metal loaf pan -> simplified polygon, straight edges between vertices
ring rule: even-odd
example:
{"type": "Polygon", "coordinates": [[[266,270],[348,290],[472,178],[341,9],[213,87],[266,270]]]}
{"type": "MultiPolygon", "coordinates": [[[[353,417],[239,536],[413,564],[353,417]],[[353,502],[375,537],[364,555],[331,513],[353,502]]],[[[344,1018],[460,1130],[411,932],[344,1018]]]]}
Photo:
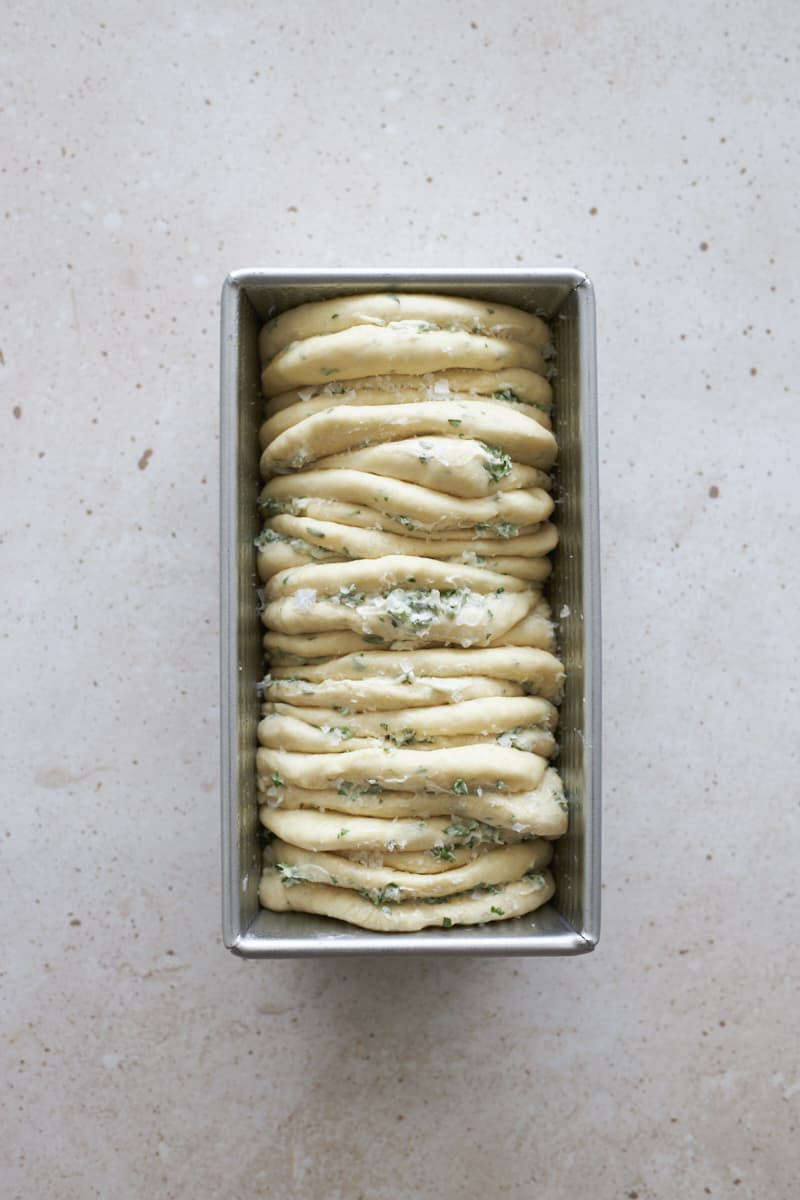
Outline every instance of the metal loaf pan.
{"type": "Polygon", "coordinates": [[[343,954],[394,954],[566,955],[590,952],[598,941],[600,918],[600,636],[596,400],[595,310],[592,283],[581,271],[560,269],[456,270],[253,270],[234,271],[224,282],[222,296],[221,397],[221,677],[223,930],[225,945],[241,956],[257,958],[343,954]],[[550,904],[528,916],[484,926],[394,934],[370,933],[327,918],[264,911],[259,906],[260,845],[255,769],[256,729],[260,707],[256,687],[263,674],[260,619],[257,612],[254,539],[261,528],[255,502],[260,488],[258,436],[261,408],[257,335],[268,316],[314,299],[381,290],[431,292],[476,297],[537,312],[552,322],[556,352],[554,423],[559,443],[556,520],[561,533],[550,584],[550,599],[559,630],[559,651],[566,668],[565,698],[561,709],[558,762],[570,804],[570,832],[555,844],[556,895],[550,904]]]}

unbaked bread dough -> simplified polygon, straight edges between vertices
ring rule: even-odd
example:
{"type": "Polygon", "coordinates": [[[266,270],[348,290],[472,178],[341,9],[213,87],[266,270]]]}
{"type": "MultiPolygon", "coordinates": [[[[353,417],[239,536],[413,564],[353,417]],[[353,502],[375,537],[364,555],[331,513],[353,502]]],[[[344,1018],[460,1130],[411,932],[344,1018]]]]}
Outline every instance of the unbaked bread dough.
{"type": "Polygon", "coordinates": [[[428,873],[408,872],[390,867],[365,864],[337,853],[308,851],[277,839],[268,848],[264,865],[272,864],[278,869],[285,886],[305,882],[353,889],[377,905],[448,896],[476,888],[490,888],[518,880],[527,873],[548,866],[553,856],[552,844],[541,839],[534,839],[518,844],[491,848],[484,854],[449,870],[428,873]]]}
{"type": "Polygon", "coordinates": [[[542,356],[535,347],[521,342],[503,340],[483,334],[424,328],[424,323],[411,322],[388,325],[358,325],[337,333],[316,335],[299,342],[292,342],[276,354],[262,372],[261,384],[264,394],[268,397],[290,389],[322,382],[357,379],[365,375],[406,373],[418,374],[445,369],[456,364],[484,370],[498,370],[511,367],[522,367],[536,372],[542,368],[542,356]]]}
{"type": "Polygon", "coordinates": [[[555,890],[555,882],[549,870],[543,869],[495,891],[476,891],[464,893],[434,904],[410,901],[403,904],[378,906],[351,890],[317,884],[299,884],[293,887],[286,887],[277,868],[266,867],[263,874],[259,894],[262,905],[275,911],[295,911],[328,916],[371,931],[396,933],[417,931],[427,927],[449,928],[460,925],[484,924],[529,914],[551,899],[555,890]]]}
{"type": "Polygon", "coordinates": [[[547,365],[549,329],[537,316],[491,302],[444,296],[380,293],[317,301],[277,316],[261,331],[262,387],[268,402],[260,436],[264,527],[255,545],[269,674],[263,682],[256,766],[261,820],[268,837],[259,897],[266,908],[328,915],[371,930],[398,932],[506,919],[532,911],[553,896],[552,844],[567,828],[568,806],[553,758],[564,669],[555,651],[555,629],[541,588],[552,570],[548,555],[558,542],[549,470],[556,458],[547,365]]]}
{"type": "Polygon", "coordinates": [[[277,788],[268,776],[258,776],[259,790],[269,796],[264,811],[278,808],[284,811],[315,808],[319,811],[389,819],[414,815],[427,818],[447,815],[476,821],[526,836],[536,835],[555,839],[566,832],[568,822],[566,802],[560,777],[555,769],[547,768],[538,787],[530,791],[514,793],[482,789],[473,793],[450,796],[441,792],[377,792],[328,789],[309,790],[283,785],[277,788]]]}
{"type": "MultiPolygon", "coordinates": [[[[459,401],[430,401],[384,406],[337,406],[325,410],[288,429],[273,440],[262,453],[260,465],[263,477],[305,469],[325,457],[362,446],[381,445],[414,436],[435,435],[457,441],[463,438],[476,439],[486,447],[486,472],[500,478],[511,470],[511,460],[544,470],[552,466],[556,456],[556,442],[552,433],[523,413],[474,400],[459,401]]],[[[428,485],[422,469],[414,482],[428,485]]],[[[423,468],[434,460],[431,456],[417,464],[423,468]]]]}
{"type": "Polygon", "coordinates": [[[545,347],[551,341],[548,326],[539,317],[510,306],[457,297],[414,293],[386,292],[335,298],[323,301],[313,301],[291,309],[269,320],[260,332],[259,347],[263,361],[271,359],[293,342],[358,326],[380,327],[401,322],[416,322],[445,329],[469,331],[522,341],[538,347],[545,347]]]}

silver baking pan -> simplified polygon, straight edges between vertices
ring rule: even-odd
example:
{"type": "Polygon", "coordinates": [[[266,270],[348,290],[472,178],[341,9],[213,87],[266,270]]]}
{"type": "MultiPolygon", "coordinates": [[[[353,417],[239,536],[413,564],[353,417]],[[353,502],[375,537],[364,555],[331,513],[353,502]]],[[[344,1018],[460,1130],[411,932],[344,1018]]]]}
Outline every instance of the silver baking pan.
{"type": "Polygon", "coordinates": [[[225,945],[240,956],[258,958],[360,954],[575,955],[594,949],[600,929],[600,598],[597,462],[595,308],[591,280],[577,270],[253,270],[235,271],[225,280],[222,293],[221,395],[221,704],[223,931],[225,945]],[[539,313],[552,322],[556,352],[554,421],[559,444],[556,518],[561,533],[550,584],[550,599],[559,634],[559,650],[566,667],[565,699],[561,709],[559,767],[570,803],[570,832],[555,844],[556,895],[550,904],[528,916],[484,926],[392,934],[366,932],[331,919],[292,913],[273,913],[259,908],[260,847],[255,761],[259,707],[257,685],[264,672],[257,601],[254,539],[261,528],[255,501],[260,487],[258,433],[261,409],[257,334],[268,316],[311,300],[385,289],[462,295],[508,304],[539,313]]]}

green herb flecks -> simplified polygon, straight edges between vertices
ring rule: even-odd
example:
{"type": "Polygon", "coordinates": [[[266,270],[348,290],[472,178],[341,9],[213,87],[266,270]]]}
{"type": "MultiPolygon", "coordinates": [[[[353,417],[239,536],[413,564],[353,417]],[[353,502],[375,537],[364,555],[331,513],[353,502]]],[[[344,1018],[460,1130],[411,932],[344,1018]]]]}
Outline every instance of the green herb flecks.
{"type": "Polygon", "coordinates": [[[417,739],[416,731],[406,729],[397,732],[388,734],[386,739],[398,748],[412,745],[417,739]]]}
{"type": "Polygon", "coordinates": [[[337,782],[336,789],[338,794],[343,796],[352,797],[363,795],[377,795],[382,794],[383,789],[378,780],[374,779],[367,780],[366,783],[357,784],[349,780],[342,779],[337,782]]]}
{"type": "Polygon", "coordinates": [[[479,821],[470,819],[452,823],[443,829],[443,834],[458,844],[470,849],[474,848],[484,842],[496,844],[504,844],[503,834],[501,830],[479,821]]]}
{"type": "Polygon", "coordinates": [[[281,876],[281,883],[288,887],[296,885],[306,881],[302,873],[302,868],[296,865],[279,862],[275,864],[281,876]]]}
{"type": "Polygon", "coordinates": [[[513,471],[513,463],[511,457],[499,446],[482,443],[486,454],[483,466],[493,482],[498,482],[513,471]]]}
{"type": "Polygon", "coordinates": [[[402,898],[399,886],[393,883],[388,883],[385,887],[374,889],[359,889],[359,895],[368,900],[377,907],[381,907],[385,904],[395,904],[400,902],[402,898]]]}
{"type": "Polygon", "coordinates": [[[512,523],[503,521],[495,524],[480,523],[475,526],[476,533],[481,534],[495,535],[503,539],[515,538],[519,533],[519,527],[512,523]]]}
{"type": "Polygon", "coordinates": [[[270,517],[280,514],[283,510],[283,502],[271,496],[266,496],[259,499],[259,507],[263,513],[270,517]]]}
{"type": "Polygon", "coordinates": [[[340,603],[350,607],[357,607],[365,602],[366,596],[364,592],[359,592],[354,584],[351,584],[340,588],[336,599],[340,603]]]}

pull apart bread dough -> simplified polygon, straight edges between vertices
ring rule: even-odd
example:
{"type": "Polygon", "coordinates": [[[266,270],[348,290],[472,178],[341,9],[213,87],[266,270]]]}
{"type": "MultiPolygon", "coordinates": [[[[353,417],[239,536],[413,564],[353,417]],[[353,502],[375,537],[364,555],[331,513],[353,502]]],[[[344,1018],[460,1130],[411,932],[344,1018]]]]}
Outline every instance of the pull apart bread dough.
{"type": "Polygon", "coordinates": [[[549,870],[533,872],[506,886],[477,889],[440,899],[381,904],[363,897],[360,893],[323,884],[302,884],[286,887],[277,868],[265,867],[259,893],[262,905],[275,911],[296,911],[333,917],[375,932],[412,932],[433,926],[447,929],[457,925],[483,924],[529,914],[549,901],[555,892],[555,882],[549,870]]]}
{"type": "Polygon", "coordinates": [[[550,342],[550,333],[546,323],[536,316],[509,306],[495,305],[463,298],[415,294],[378,293],[309,303],[287,311],[267,322],[260,334],[261,361],[267,362],[292,343],[358,326],[382,327],[399,322],[418,322],[436,329],[470,331],[474,333],[517,340],[542,349],[550,342]]]}
{"type": "Polygon", "coordinates": [[[443,562],[480,566],[533,581],[545,578],[549,562],[544,556],[557,545],[557,530],[551,522],[545,521],[531,527],[529,533],[503,539],[452,537],[420,538],[308,517],[284,513],[269,519],[257,541],[259,577],[264,581],[281,571],[314,562],[339,562],[403,554],[435,558],[443,562]],[[522,569],[539,566],[538,574],[522,569]],[[500,564],[519,563],[513,570],[500,564]]]}
{"type": "Polygon", "coordinates": [[[568,804],[555,766],[557,711],[563,680],[549,607],[541,592],[557,540],[549,473],[558,453],[550,419],[549,329],[537,316],[505,306],[457,297],[381,293],[311,303],[279,315],[264,325],[260,339],[266,418],[260,430],[263,530],[256,543],[268,661],[256,762],[261,821],[268,836],[259,898],[266,908],[319,914],[385,933],[504,920],[534,911],[554,895],[551,840],[566,833],[568,804]]]}
{"type": "MultiPolygon", "coordinates": [[[[327,456],[358,447],[389,444],[412,435],[440,435],[457,443],[462,437],[476,440],[485,447],[484,469],[488,479],[497,481],[512,472],[514,462],[545,470],[552,466],[556,456],[556,443],[552,432],[521,412],[506,410],[474,400],[460,402],[429,400],[397,405],[337,406],[327,409],[286,430],[268,445],[261,456],[261,471],[263,476],[300,470],[327,456]]],[[[424,454],[417,460],[418,472],[413,481],[427,485],[426,468],[437,461],[432,454],[424,454]]],[[[440,459],[440,464],[447,467],[447,458],[440,459]]]]}
{"type": "Polygon", "coordinates": [[[365,863],[338,853],[306,851],[276,838],[265,855],[265,864],[273,864],[280,870],[282,881],[290,886],[301,882],[326,884],[333,887],[352,888],[375,903],[384,903],[388,893],[395,903],[410,899],[427,899],[453,895],[475,888],[485,888],[517,881],[522,875],[549,865],[553,855],[552,843],[542,839],[533,839],[513,845],[494,848],[472,858],[459,867],[443,872],[422,873],[365,863]]]}
{"type": "Polygon", "coordinates": [[[460,363],[467,367],[486,370],[520,367],[536,372],[544,367],[541,353],[531,345],[479,334],[426,328],[425,323],[408,321],[382,325],[358,325],[334,334],[324,334],[291,343],[276,355],[262,373],[261,382],[264,395],[268,397],[290,389],[333,380],[352,380],[365,375],[407,373],[418,374],[446,369],[460,363]]]}
{"type": "MultiPolygon", "coordinates": [[[[360,381],[355,385],[339,384],[291,390],[273,398],[267,406],[268,416],[259,430],[259,440],[262,451],[281,434],[310,417],[333,407],[401,405],[429,400],[440,402],[448,401],[479,400],[484,404],[522,413],[547,429],[551,428],[551,387],[541,375],[520,369],[499,375],[479,371],[459,373],[491,380],[489,386],[494,391],[481,390],[474,380],[468,378],[457,383],[460,390],[451,390],[450,382],[455,372],[441,372],[418,377],[388,376],[360,381]]],[[[457,432],[461,418],[453,410],[451,428],[457,432]]]]}

